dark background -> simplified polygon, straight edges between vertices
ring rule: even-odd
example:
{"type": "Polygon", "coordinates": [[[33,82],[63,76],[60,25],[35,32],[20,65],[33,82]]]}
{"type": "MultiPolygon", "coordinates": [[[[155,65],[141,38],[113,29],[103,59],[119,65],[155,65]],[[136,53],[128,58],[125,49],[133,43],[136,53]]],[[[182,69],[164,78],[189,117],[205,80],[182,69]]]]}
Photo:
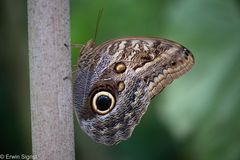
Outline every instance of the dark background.
{"type": "MultiPolygon", "coordinates": [[[[83,44],[93,38],[98,11],[104,7],[104,12],[100,24],[97,40],[98,44],[110,39],[129,36],[151,36],[165,38],[179,42],[191,50],[195,57],[196,63],[190,73],[175,81],[153,100],[147,112],[129,140],[122,142],[118,146],[108,147],[95,143],[81,131],[75,119],[76,159],[93,160],[97,159],[110,160],[130,160],[134,159],[141,160],[147,159],[206,160],[240,160],[240,32],[240,2],[236,0],[135,0],[104,1],[100,0],[71,0],[71,35],[72,43],[78,43],[83,44]]],[[[31,154],[31,134],[28,62],[27,21],[27,5],[25,0],[14,1],[10,0],[0,0],[0,7],[0,116],[0,154],[31,154]]],[[[72,49],[72,65],[76,65],[79,49],[72,49]]]]}

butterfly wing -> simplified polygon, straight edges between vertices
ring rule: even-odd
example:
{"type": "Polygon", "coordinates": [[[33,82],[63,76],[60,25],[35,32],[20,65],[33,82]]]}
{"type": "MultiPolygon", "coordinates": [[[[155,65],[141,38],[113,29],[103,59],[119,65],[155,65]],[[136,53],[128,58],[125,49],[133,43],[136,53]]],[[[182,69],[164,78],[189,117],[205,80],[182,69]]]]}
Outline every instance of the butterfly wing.
{"type": "Polygon", "coordinates": [[[194,58],[191,52],[180,44],[168,40],[156,38],[135,37],[112,40],[104,43],[92,49],[89,52],[85,51],[79,59],[79,67],[76,80],[74,86],[74,98],[77,116],[81,127],[94,141],[108,145],[112,145],[117,143],[130,137],[134,128],[139,122],[141,118],[146,111],[151,99],[175,79],[189,71],[194,63],[194,58]]]}

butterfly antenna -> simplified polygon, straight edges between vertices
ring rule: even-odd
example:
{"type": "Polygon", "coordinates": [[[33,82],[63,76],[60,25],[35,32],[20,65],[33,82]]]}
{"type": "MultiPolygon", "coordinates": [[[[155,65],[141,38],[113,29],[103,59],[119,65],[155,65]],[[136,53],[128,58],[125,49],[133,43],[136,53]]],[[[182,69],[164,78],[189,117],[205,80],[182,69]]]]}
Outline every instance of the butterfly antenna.
{"type": "Polygon", "coordinates": [[[101,8],[98,13],[96,26],[95,31],[93,42],[95,42],[97,37],[98,30],[100,22],[101,17],[103,12],[103,8],[101,8]]]}

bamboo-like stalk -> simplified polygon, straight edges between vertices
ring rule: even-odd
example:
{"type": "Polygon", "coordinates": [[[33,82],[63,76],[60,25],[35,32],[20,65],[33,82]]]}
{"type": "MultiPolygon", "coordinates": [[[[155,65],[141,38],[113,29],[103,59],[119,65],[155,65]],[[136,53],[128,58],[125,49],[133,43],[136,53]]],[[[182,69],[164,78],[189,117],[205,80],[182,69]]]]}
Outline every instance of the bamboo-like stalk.
{"type": "Polygon", "coordinates": [[[73,122],[72,99],[71,67],[71,61],[70,46],[68,49],[65,44],[70,45],[69,0],[28,0],[28,23],[29,45],[29,60],[30,82],[31,108],[32,132],[32,145],[33,155],[36,155],[38,160],[71,160],[75,159],[74,146],[74,131],[73,122]]]}

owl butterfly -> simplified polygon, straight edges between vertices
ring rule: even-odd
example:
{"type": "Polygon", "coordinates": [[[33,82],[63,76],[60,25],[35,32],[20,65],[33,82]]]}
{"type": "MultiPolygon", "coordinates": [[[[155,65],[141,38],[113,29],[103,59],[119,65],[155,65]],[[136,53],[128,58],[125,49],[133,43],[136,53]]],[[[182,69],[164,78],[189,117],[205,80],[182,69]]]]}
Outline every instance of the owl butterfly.
{"type": "Polygon", "coordinates": [[[80,126],[94,141],[107,145],[111,145],[116,144],[122,140],[128,139],[131,135],[136,125],[140,122],[141,118],[147,109],[151,99],[160,92],[175,79],[189,71],[194,63],[194,58],[191,52],[180,44],[168,40],[157,38],[135,37],[117,39],[108,41],[98,46],[91,40],[81,49],[80,56],[78,60],[78,68],[76,78],[74,85],[74,101],[76,108],[76,113],[80,126]]]}

